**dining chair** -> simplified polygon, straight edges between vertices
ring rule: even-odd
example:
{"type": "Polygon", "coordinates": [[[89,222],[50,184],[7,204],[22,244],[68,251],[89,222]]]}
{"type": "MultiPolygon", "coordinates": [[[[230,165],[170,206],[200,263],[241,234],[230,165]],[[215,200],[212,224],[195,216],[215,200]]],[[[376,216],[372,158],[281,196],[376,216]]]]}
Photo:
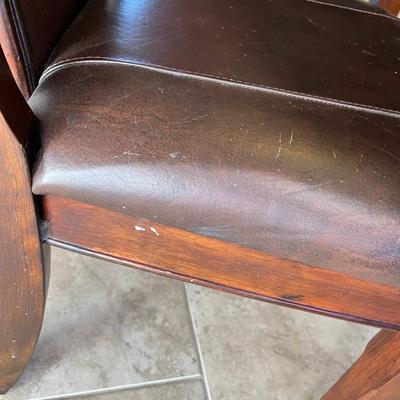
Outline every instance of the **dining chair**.
{"type": "Polygon", "coordinates": [[[0,142],[0,392],[5,393],[18,380],[34,349],[42,324],[49,270],[48,247],[56,246],[128,266],[271,303],[382,328],[348,372],[324,395],[323,400],[400,400],[400,162],[400,21],[377,7],[355,0],[0,0],[0,8],[0,142]]]}

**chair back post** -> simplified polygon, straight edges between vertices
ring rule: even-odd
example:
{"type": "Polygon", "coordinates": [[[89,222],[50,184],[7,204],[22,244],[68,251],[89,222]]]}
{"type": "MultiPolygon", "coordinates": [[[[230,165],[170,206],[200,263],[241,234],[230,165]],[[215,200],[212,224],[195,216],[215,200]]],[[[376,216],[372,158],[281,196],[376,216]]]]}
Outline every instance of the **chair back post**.
{"type": "Polygon", "coordinates": [[[25,99],[29,98],[36,86],[47,61],[55,46],[84,6],[88,0],[0,0],[0,42],[15,80],[25,99]]]}
{"type": "Polygon", "coordinates": [[[26,55],[21,46],[21,41],[17,38],[21,38],[21,34],[18,30],[17,24],[15,23],[16,17],[15,8],[13,11],[12,2],[4,0],[0,0],[0,43],[10,68],[15,81],[21,92],[26,99],[28,99],[33,88],[31,80],[28,75],[26,55]]]}

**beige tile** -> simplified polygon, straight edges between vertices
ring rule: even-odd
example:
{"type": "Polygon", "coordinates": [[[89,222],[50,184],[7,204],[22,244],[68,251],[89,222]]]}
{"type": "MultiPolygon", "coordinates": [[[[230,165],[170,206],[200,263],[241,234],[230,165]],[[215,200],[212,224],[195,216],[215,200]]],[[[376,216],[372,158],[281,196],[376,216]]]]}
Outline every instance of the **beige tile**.
{"type": "Polygon", "coordinates": [[[122,391],[109,394],[80,398],[80,400],[156,400],[205,400],[205,395],[201,381],[193,381],[191,382],[169,384],[165,384],[158,386],[148,387],[140,389],[136,389],[127,391],[122,391]]]}
{"type": "Polygon", "coordinates": [[[211,290],[188,285],[189,299],[196,323],[207,376],[213,400],[227,399],[234,400],[262,399],[267,400],[317,400],[341,375],[361,353],[365,343],[379,330],[359,325],[310,314],[218,292],[211,290]]]}
{"type": "Polygon", "coordinates": [[[184,294],[183,285],[176,281],[56,249],[52,249],[52,272],[44,326],[34,357],[17,385],[3,400],[18,400],[77,392],[142,382],[164,378],[198,374],[197,354],[189,323],[184,294]]]}

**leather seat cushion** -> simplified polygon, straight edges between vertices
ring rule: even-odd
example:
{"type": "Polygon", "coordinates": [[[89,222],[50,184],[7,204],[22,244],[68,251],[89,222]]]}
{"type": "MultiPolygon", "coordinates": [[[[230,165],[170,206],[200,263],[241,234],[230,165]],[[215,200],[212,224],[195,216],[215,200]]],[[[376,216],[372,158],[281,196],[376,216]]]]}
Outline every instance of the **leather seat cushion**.
{"type": "Polygon", "coordinates": [[[400,25],[399,20],[391,16],[378,14],[366,4],[358,1],[280,0],[267,1],[263,0],[204,0],[200,1],[170,0],[137,1],[123,0],[111,1],[103,0],[91,0],[53,53],[48,65],[48,71],[60,64],[81,60],[103,59],[150,66],[256,85],[308,95],[399,111],[398,93],[400,89],[399,69],[400,25]]]}
{"type": "Polygon", "coordinates": [[[398,21],[356,2],[322,2],[301,0],[240,2],[208,1],[188,3],[175,0],[140,2],[92,0],[63,39],[30,102],[41,123],[43,148],[33,180],[33,189],[36,194],[61,196],[114,210],[303,262],[346,272],[357,277],[400,285],[400,172],[400,147],[399,78],[395,73],[400,47],[398,21]]]}

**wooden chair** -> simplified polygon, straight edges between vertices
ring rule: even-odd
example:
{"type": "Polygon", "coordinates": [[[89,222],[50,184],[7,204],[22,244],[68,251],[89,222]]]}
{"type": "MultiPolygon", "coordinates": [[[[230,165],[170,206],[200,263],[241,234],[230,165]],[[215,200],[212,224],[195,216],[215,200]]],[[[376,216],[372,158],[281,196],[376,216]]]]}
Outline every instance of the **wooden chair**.
{"type": "Polygon", "coordinates": [[[400,399],[400,303],[400,22],[379,9],[353,0],[295,0],[275,1],[171,0],[7,1],[0,1],[1,30],[0,85],[0,392],[5,392],[15,383],[30,358],[40,331],[44,308],[48,244],[152,272],[273,303],[383,328],[367,347],[363,355],[322,399],[400,399]]]}

